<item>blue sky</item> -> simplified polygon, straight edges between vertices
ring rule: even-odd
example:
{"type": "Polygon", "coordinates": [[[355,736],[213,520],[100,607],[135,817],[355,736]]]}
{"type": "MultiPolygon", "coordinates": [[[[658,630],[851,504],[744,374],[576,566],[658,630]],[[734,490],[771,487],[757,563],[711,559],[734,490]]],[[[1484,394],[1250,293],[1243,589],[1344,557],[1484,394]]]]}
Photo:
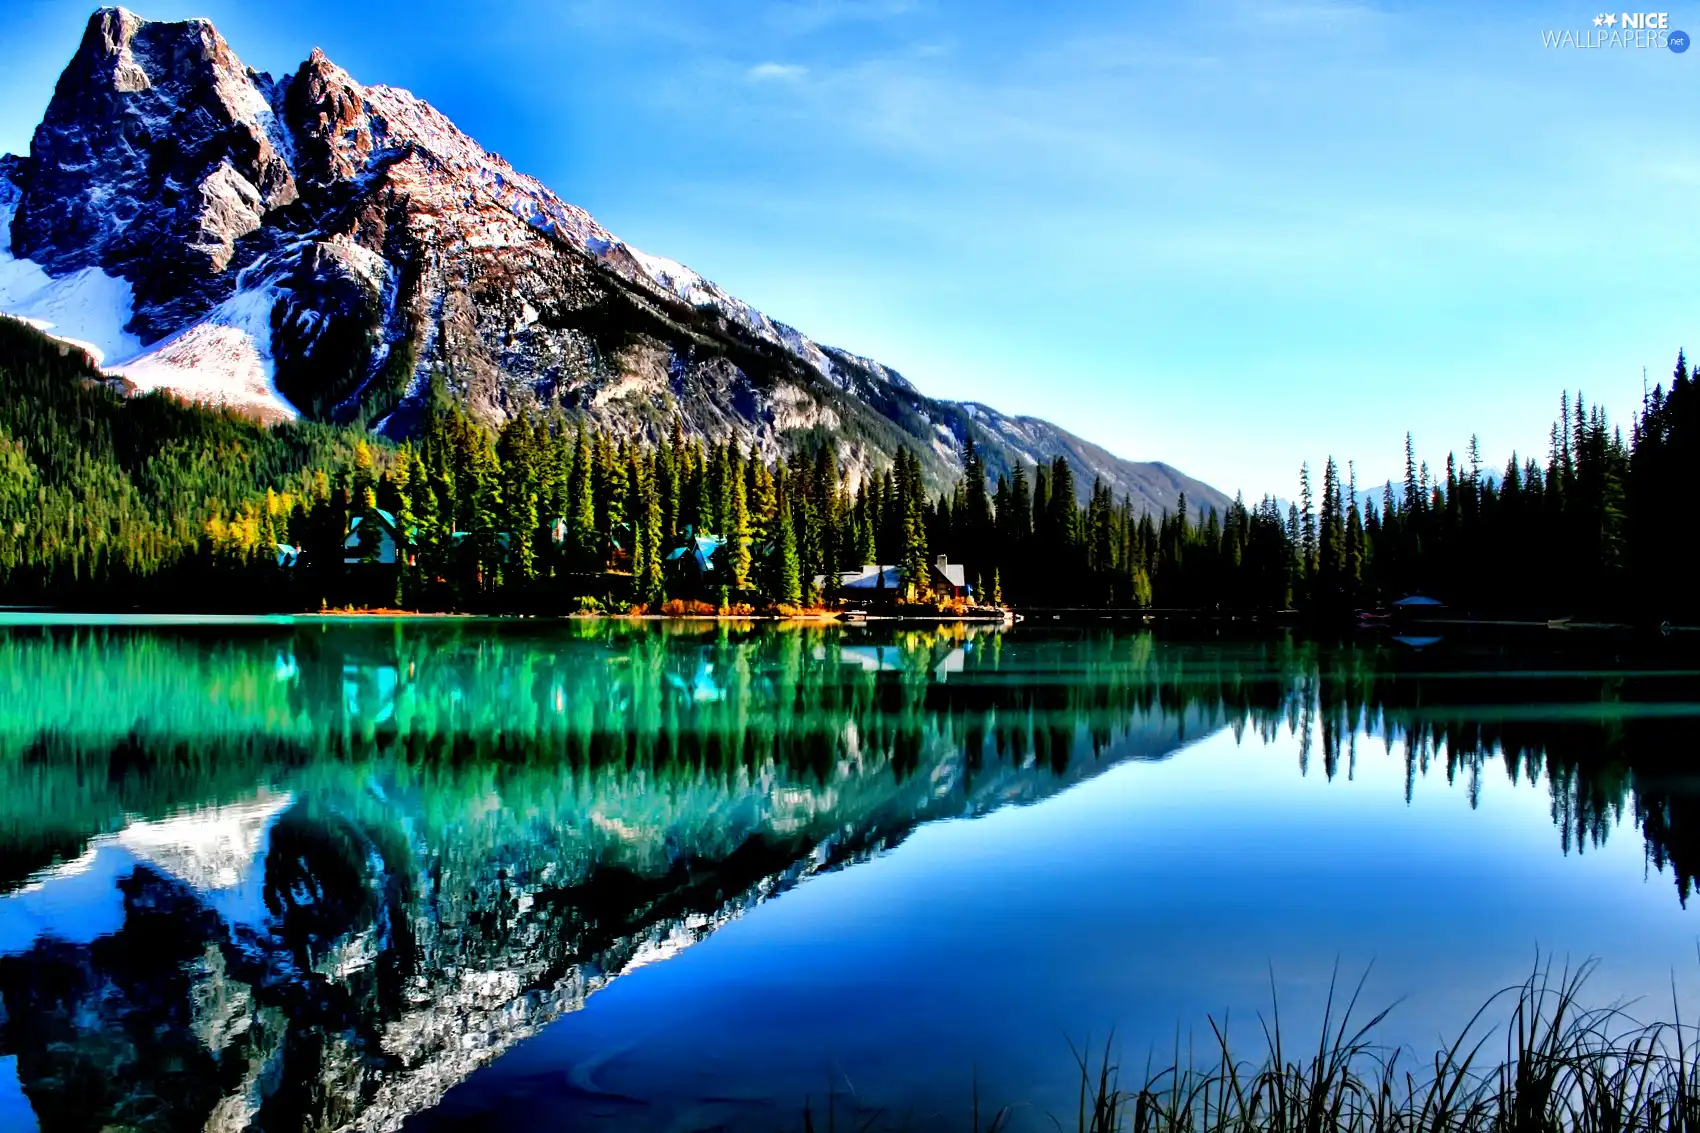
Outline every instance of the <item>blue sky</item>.
{"type": "MultiPolygon", "coordinates": [[[[1639,401],[1643,365],[1659,379],[1700,321],[1693,242],[1700,199],[1700,51],[1543,49],[1542,30],[1591,28],[1595,10],[1574,4],[1449,6],[1286,0],[1208,5],[967,0],[682,0],[328,3],[137,0],[148,18],[211,17],[248,64],[282,74],[318,45],[362,82],[407,86],[635,246],[678,259],[812,337],[881,359],[932,393],[1045,416],[1130,458],[1165,460],[1226,490],[1292,495],[1300,461],[1354,460],[1365,484],[1398,473],[1406,428],[1434,464],[1478,432],[1487,456],[1543,449],[1560,390],[1580,388],[1623,418],[1639,401]]],[[[23,150],[92,6],[55,0],[0,0],[0,150],[23,150]]],[[[1700,31],[1699,10],[1671,10],[1670,26],[1700,31]]]]}

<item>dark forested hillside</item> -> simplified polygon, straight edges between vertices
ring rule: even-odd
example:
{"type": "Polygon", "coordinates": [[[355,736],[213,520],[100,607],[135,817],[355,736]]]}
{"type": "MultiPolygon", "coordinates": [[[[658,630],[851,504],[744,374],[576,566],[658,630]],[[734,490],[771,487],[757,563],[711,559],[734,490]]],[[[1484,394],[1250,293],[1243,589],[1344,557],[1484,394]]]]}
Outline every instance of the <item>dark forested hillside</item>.
{"type": "Polygon", "coordinates": [[[1034,468],[993,469],[970,438],[959,455],[965,473],[948,491],[932,494],[921,456],[902,446],[889,469],[859,471],[827,435],[781,459],[689,436],[678,420],[659,443],[642,442],[552,409],[487,427],[442,387],[422,398],[417,440],[395,446],[355,427],[289,423],[271,428],[159,395],[124,398],[78,352],[11,320],[0,320],[0,604],[67,603],[104,608],[293,609],[348,605],[548,612],[661,607],[670,600],[752,608],[813,606],[838,600],[840,575],[882,563],[894,569],[888,600],[935,606],[1118,607],[1249,613],[1293,610],[1329,622],[1420,591],[1464,613],[1547,617],[1572,614],[1649,621],[1700,617],[1685,560],[1681,519],[1698,483],[1696,384],[1681,356],[1669,386],[1654,391],[1626,437],[1580,398],[1564,397],[1545,462],[1513,456],[1494,474],[1475,450],[1436,473],[1407,445],[1405,482],[1367,506],[1351,471],[1326,460],[1319,485],[1302,469],[1298,503],[1181,504],[1153,515],[1099,477],[1083,487],[1066,455],[1034,468]],[[953,586],[933,566],[942,555],[959,574],[953,586]]]}
{"type": "Polygon", "coordinates": [[[185,405],[163,394],[129,399],[113,389],[82,353],[10,319],[0,318],[0,602],[11,604],[73,599],[126,607],[160,601],[216,608],[237,599],[237,581],[214,571],[207,525],[269,499],[280,531],[293,496],[325,490],[325,473],[350,459],[353,443],[344,432],[320,425],[287,425],[268,430],[238,416],[185,405]]]}

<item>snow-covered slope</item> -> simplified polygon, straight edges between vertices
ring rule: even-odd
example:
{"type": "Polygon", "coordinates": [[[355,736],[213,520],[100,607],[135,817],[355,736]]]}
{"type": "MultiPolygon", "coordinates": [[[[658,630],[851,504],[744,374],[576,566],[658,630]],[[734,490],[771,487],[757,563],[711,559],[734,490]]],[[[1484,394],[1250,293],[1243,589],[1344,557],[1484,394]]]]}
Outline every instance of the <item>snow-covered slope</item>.
{"type": "Polygon", "coordinates": [[[135,310],[132,284],[93,265],[56,277],[31,260],[12,255],[10,231],[18,193],[0,170],[0,314],[10,315],[88,353],[94,362],[141,393],[161,388],[187,400],[228,407],[270,420],[295,418],[298,414],[275,389],[270,348],[272,299],[263,289],[242,292],[216,306],[206,317],[147,350],[128,328],[135,310]]]}
{"type": "Polygon", "coordinates": [[[854,473],[885,467],[901,445],[916,450],[935,486],[955,479],[966,437],[983,444],[992,473],[1066,454],[1085,493],[1096,475],[1143,507],[1174,506],[1181,480],[1190,500],[1226,505],[1220,493],[1162,467],[1122,460],[1038,419],[1006,419],[989,408],[929,399],[887,366],[819,343],[747,304],[681,263],[628,246],[587,213],[476,143],[431,105],[403,89],[360,84],[316,49],[294,74],[277,81],[245,66],[207,21],[151,22],[114,7],[95,12],[23,159],[0,158],[0,204],[10,212],[9,253],[0,263],[0,307],[98,350],[108,368],[140,390],[159,389],[276,418],[295,415],[377,423],[392,436],[408,433],[434,380],[492,424],[538,408],[559,407],[626,434],[659,435],[680,419],[691,434],[775,455],[829,436],[854,473]]]}
{"type": "Polygon", "coordinates": [[[10,230],[16,199],[6,203],[7,182],[0,175],[0,313],[8,314],[86,350],[98,365],[106,358],[126,358],[140,351],[140,342],[124,329],[131,316],[132,295],[129,283],[92,266],[55,278],[33,261],[12,256],[10,230]]]}
{"type": "Polygon", "coordinates": [[[219,304],[202,319],[151,348],[119,364],[104,367],[142,392],[163,389],[187,400],[226,407],[256,415],[263,420],[292,419],[299,414],[278,392],[274,383],[270,319],[275,300],[273,292],[262,288],[241,291],[219,304]]]}

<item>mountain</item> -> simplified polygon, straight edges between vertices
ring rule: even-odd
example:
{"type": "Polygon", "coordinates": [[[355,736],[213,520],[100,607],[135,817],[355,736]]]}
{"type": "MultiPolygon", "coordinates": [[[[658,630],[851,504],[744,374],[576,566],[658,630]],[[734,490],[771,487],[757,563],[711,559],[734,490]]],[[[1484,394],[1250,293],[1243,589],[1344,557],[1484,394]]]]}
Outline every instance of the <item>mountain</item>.
{"type": "Polygon", "coordinates": [[[1007,417],[984,405],[927,398],[897,371],[844,350],[822,346],[673,261],[639,251],[466,135],[426,102],[399,88],[361,85],[316,49],[294,74],[278,80],[245,66],[208,21],[151,22],[114,7],[95,12],[24,157],[0,157],[0,309],[84,346],[130,389],[162,388],[274,419],[297,416],[367,423],[393,437],[409,433],[434,380],[492,424],[537,407],[557,406],[625,433],[661,434],[679,417],[693,435],[757,445],[766,457],[829,435],[854,472],[884,466],[902,444],[917,450],[935,487],[956,479],[964,437],[982,444],[991,475],[1067,455],[1084,494],[1096,475],[1143,510],[1174,508],[1178,498],[1225,507],[1223,494],[1162,464],[1125,461],[1039,418],[1007,417]]]}

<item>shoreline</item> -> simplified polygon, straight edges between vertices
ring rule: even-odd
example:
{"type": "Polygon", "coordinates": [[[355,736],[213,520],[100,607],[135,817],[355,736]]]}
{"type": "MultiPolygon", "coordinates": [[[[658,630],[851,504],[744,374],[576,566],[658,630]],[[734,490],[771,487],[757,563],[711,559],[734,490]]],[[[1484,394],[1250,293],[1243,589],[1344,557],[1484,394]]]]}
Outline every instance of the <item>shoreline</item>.
{"type": "Polygon", "coordinates": [[[376,621],[451,620],[483,621],[590,622],[594,621],[645,622],[758,623],[851,626],[870,624],[969,624],[1006,627],[1020,622],[1020,615],[868,615],[846,616],[844,612],[830,611],[793,614],[730,613],[726,614],[648,614],[600,613],[542,614],[457,611],[415,611],[387,608],[324,610],[283,613],[228,613],[218,612],[75,610],[0,607],[0,627],[104,624],[215,625],[287,624],[365,620],[376,621]]]}
{"type": "MultiPolygon", "coordinates": [[[[804,612],[648,613],[591,612],[547,613],[413,610],[383,607],[257,612],[157,610],[106,610],[0,605],[0,627],[72,625],[213,625],[302,624],[357,621],[417,621],[444,620],[540,622],[760,623],[850,627],[874,625],[969,625],[1011,628],[1017,625],[1154,627],[1181,624],[1290,629],[1312,637],[1320,627],[1280,614],[1226,614],[1202,611],[1107,608],[1064,608],[1006,609],[999,613],[873,613],[857,610],[816,610],[804,612]]],[[[1437,641],[1446,634],[1538,631],[1569,636],[1622,635],[1672,637],[1700,633],[1700,626],[1662,624],[1657,627],[1618,622],[1555,619],[1449,618],[1417,620],[1402,626],[1339,626],[1323,635],[1373,640],[1431,633],[1437,641]]]]}

